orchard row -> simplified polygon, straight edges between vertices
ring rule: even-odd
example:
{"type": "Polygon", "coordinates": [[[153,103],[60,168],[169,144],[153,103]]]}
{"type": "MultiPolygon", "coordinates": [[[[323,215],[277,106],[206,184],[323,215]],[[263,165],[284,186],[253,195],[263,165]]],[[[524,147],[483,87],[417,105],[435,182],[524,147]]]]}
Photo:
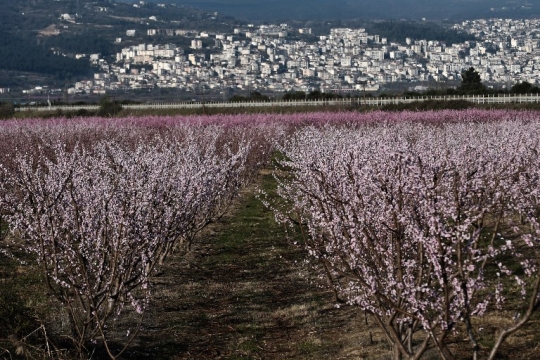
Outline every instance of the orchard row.
{"type": "Polygon", "coordinates": [[[540,158],[540,123],[536,121],[503,121],[483,123],[443,123],[436,126],[414,123],[374,126],[354,129],[331,127],[299,129],[280,149],[286,159],[280,163],[293,175],[281,181],[278,192],[287,202],[286,207],[275,209],[279,220],[305,229],[304,244],[312,258],[320,263],[337,299],[358,307],[373,316],[393,347],[396,358],[419,358],[430,349],[435,349],[441,358],[479,357],[493,359],[506,338],[526,324],[540,305],[540,158]],[[511,326],[481,333],[483,324],[477,320],[489,312],[497,312],[499,319],[507,318],[511,326]],[[469,339],[469,353],[450,344],[458,337],[469,339]],[[491,347],[480,347],[479,337],[490,338],[491,347]]]}
{"type": "MultiPolygon", "coordinates": [[[[467,335],[472,356],[486,354],[493,358],[507,337],[526,324],[540,305],[539,209],[538,203],[540,113],[468,110],[443,112],[271,114],[176,118],[74,119],[7,121],[0,124],[0,227],[5,219],[10,226],[6,241],[14,241],[37,260],[49,289],[69,315],[72,344],[82,355],[92,341],[101,341],[113,359],[121,354],[109,347],[111,326],[127,307],[142,314],[150,302],[152,275],[172,251],[187,252],[196,236],[207,224],[222,215],[237,195],[278,150],[284,157],[277,173],[281,203],[267,203],[275,210],[277,219],[301,230],[305,235],[303,244],[322,270],[337,299],[371,313],[393,347],[396,358],[418,358],[433,348],[446,358],[455,352],[451,339],[467,335]],[[478,345],[479,318],[495,310],[506,316],[512,306],[515,325],[492,334],[494,345],[489,350],[478,345]]],[[[137,329],[126,329],[128,346],[137,329]]]]}

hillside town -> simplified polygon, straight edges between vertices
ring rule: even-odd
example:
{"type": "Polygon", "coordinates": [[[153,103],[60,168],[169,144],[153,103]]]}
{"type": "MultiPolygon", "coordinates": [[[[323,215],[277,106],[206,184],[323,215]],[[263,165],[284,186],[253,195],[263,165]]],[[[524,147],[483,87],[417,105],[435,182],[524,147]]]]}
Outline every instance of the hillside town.
{"type": "Polygon", "coordinates": [[[332,92],[377,91],[391,83],[401,83],[413,91],[423,91],[431,84],[454,84],[459,81],[463,70],[473,67],[481,74],[483,82],[491,87],[506,88],[524,80],[532,84],[540,84],[540,20],[489,19],[462,22],[453,26],[454,30],[474,34],[478,40],[449,45],[435,40],[406,38],[401,42],[391,42],[375,34],[368,34],[365,29],[336,28],[313,42],[298,39],[300,34],[307,35],[312,31],[308,28],[294,29],[286,24],[253,26],[235,29],[232,34],[163,29],[148,29],[149,36],[161,33],[186,36],[192,39],[190,49],[184,49],[171,44],[154,45],[144,44],[123,48],[116,56],[116,61],[111,63],[96,53],[88,57],[100,69],[91,80],[78,82],[67,91],[71,94],[90,93],[104,93],[117,90],[172,88],[182,92],[216,91],[221,92],[244,90],[265,92],[310,91],[332,92]]]}

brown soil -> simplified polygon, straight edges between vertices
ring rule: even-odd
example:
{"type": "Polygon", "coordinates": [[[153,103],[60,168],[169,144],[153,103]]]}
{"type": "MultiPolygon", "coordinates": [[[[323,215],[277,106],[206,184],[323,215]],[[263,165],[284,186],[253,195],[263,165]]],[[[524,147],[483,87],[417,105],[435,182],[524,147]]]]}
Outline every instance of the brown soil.
{"type": "MultiPolygon", "coordinates": [[[[373,344],[370,343],[370,326],[365,326],[365,316],[355,307],[336,309],[332,294],[319,285],[324,282],[314,275],[303,263],[305,253],[291,244],[284,229],[275,224],[272,213],[255,197],[255,191],[248,191],[238,202],[231,213],[212,226],[196,244],[191,257],[173,255],[155,279],[155,294],[142,329],[135,343],[126,354],[125,358],[156,359],[339,359],[382,358],[388,353],[388,347],[376,331],[372,333],[373,344]]],[[[262,181],[270,181],[272,175],[261,176],[262,181]]]]}

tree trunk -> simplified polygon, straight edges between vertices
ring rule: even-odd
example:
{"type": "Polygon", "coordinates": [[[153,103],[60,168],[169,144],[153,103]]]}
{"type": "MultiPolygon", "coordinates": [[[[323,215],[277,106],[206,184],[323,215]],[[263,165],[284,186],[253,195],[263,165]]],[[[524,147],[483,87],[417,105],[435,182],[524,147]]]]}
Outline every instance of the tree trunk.
{"type": "Polygon", "coordinates": [[[400,348],[398,344],[396,342],[393,347],[393,359],[396,360],[403,360],[403,356],[400,350],[400,348]]]}

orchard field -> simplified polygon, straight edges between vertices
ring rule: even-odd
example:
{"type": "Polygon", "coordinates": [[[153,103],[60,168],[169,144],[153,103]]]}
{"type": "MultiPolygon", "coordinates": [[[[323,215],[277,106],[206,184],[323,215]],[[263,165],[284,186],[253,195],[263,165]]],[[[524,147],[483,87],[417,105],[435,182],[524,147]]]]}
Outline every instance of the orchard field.
{"type": "Polygon", "coordinates": [[[163,117],[29,119],[0,121],[0,319],[0,356],[4,358],[247,359],[421,359],[530,359],[538,354],[540,291],[540,112],[493,110],[447,110],[422,112],[266,114],[163,117]]]}

